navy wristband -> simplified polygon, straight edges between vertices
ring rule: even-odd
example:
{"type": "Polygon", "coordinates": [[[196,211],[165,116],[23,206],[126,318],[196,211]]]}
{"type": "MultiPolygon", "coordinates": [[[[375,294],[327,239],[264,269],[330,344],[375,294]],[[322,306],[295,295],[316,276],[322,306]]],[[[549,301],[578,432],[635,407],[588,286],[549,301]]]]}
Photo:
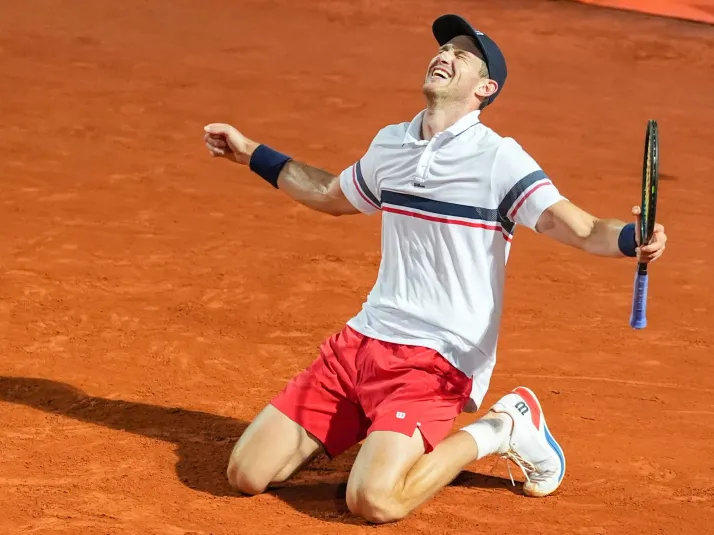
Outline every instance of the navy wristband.
{"type": "Polygon", "coordinates": [[[636,227],[634,223],[629,223],[624,226],[619,234],[618,243],[619,250],[626,256],[631,257],[636,257],[636,248],[637,246],[635,236],[636,227]]]}
{"type": "Polygon", "coordinates": [[[260,144],[255,150],[251,156],[249,165],[251,170],[260,176],[277,189],[278,187],[277,183],[280,172],[284,166],[291,158],[265,145],[260,144]]]}

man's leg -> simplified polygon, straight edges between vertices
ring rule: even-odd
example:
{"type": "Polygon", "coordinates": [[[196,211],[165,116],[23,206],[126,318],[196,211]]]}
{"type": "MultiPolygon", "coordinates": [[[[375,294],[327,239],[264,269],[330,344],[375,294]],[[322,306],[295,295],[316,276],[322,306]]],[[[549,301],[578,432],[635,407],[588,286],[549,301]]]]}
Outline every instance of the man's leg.
{"type": "Polygon", "coordinates": [[[424,441],[419,430],[411,437],[396,432],[380,431],[371,433],[365,441],[355,462],[348,482],[347,503],[352,512],[374,523],[390,522],[403,518],[447,485],[471,462],[492,454],[505,455],[521,465],[530,481],[523,487],[527,495],[544,496],[556,490],[562,480],[565,470],[565,462],[562,450],[548,430],[538,401],[530,390],[519,388],[500,400],[486,416],[440,442],[431,453],[425,454],[424,441]]]}
{"type": "Polygon", "coordinates": [[[261,493],[271,484],[285,481],[322,451],[322,445],[302,427],[279,411],[273,405],[268,405],[258,415],[254,421],[250,424],[236,444],[231,455],[227,471],[228,480],[233,488],[245,494],[253,495],[261,493]]]}
{"type": "MultiPolygon", "coordinates": [[[[468,464],[482,457],[473,437],[468,432],[458,431],[437,445],[432,452],[425,454],[424,440],[418,428],[411,438],[398,432],[380,431],[371,433],[364,442],[353,467],[347,486],[347,504],[351,511],[371,522],[380,523],[395,521],[403,518],[455,479],[468,464]]],[[[484,427],[479,432],[486,439],[500,447],[499,441],[507,440],[512,423],[501,415],[489,415],[480,421],[484,427]]]]}
{"type": "Polygon", "coordinates": [[[370,424],[356,401],[353,388],[356,371],[354,367],[354,355],[362,340],[361,335],[347,328],[325,341],[320,348],[320,355],[309,367],[292,379],[250,425],[237,443],[230,458],[227,474],[232,486],[243,493],[253,495],[263,492],[270,484],[284,481],[304,466],[320,452],[324,451],[333,457],[338,455],[364,438],[370,424]]]}

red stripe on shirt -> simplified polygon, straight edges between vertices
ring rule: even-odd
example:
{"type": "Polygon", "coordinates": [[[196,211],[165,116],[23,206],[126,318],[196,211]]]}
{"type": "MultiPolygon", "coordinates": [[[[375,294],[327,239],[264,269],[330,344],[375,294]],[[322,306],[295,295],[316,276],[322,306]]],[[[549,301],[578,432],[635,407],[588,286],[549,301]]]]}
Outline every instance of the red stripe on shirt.
{"type": "Polygon", "coordinates": [[[513,238],[507,234],[500,225],[492,225],[481,223],[466,221],[450,219],[402,210],[388,206],[382,205],[382,211],[398,214],[441,223],[451,224],[496,231],[501,231],[504,238],[505,239],[510,242],[513,238]]]}
{"type": "Polygon", "coordinates": [[[375,208],[379,210],[379,206],[376,205],[370,200],[368,198],[363,192],[359,186],[357,181],[356,178],[356,166],[353,165],[352,168],[353,182],[355,187],[362,198],[369,204],[375,208]]]}
{"type": "Polygon", "coordinates": [[[518,211],[525,201],[529,197],[537,190],[544,186],[552,185],[552,182],[546,181],[541,183],[534,187],[525,194],[518,203],[513,210],[509,218],[513,221],[518,211]]]}

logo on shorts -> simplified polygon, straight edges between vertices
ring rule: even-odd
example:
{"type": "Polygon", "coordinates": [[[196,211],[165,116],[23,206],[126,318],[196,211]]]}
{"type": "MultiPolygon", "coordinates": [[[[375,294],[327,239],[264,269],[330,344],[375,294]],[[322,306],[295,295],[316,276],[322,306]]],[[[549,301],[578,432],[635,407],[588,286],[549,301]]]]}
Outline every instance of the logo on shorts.
{"type": "Polygon", "coordinates": [[[529,410],[529,408],[525,402],[521,401],[515,405],[515,408],[519,411],[521,415],[525,415],[529,410]]]}
{"type": "Polygon", "coordinates": [[[396,418],[399,419],[405,419],[407,413],[398,411],[396,414],[396,418]]]}

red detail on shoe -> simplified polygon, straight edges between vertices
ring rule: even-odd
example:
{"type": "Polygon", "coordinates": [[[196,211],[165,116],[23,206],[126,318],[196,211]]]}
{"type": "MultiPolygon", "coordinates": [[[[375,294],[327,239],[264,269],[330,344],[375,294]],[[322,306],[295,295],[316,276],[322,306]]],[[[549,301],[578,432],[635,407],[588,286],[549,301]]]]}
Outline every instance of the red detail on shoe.
{"type": "Polygon", "coordinates": [[[542,415],[540,406],[537,400],[533,394],[527,389],[523,387],[517,387],[514,392],[523,398],[523,399],[529,407],[533,424],[539,429],[542,415]]]}

